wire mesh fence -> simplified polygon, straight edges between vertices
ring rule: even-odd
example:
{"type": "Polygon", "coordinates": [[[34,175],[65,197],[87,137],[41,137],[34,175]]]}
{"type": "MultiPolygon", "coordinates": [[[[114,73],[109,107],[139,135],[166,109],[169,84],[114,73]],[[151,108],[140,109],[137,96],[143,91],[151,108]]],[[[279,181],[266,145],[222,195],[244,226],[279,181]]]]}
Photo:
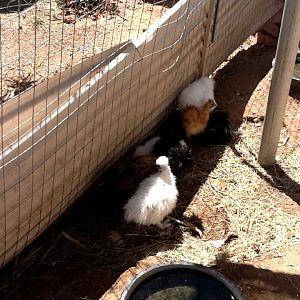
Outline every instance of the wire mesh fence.
{"type": "Polygon", "coordinates": [[[125,2],[93,1],[47,1],[43,0],[39,1],[8,1],[1,4],[2,68],[2,102],[28,87],[80,62],[84,59],[127,40],[135,38],[146,29],[168,9],[163,5],[152,5],[147,3],[134,1],[125,2]]]}
{"type": "Polygon", "coordinates": [[[1,266],[13,257],[59,216],[93,181],[95,177],[143,137],[148,134],[163,116],[177,94],[194,77],[210,73],[250,34],[282,7],[282,1],[233,1],[201,0],[163,1],[57,0],[16,0],[1,2],[0,25],[1,146],[0,167],[0,246],[1,266]]]}

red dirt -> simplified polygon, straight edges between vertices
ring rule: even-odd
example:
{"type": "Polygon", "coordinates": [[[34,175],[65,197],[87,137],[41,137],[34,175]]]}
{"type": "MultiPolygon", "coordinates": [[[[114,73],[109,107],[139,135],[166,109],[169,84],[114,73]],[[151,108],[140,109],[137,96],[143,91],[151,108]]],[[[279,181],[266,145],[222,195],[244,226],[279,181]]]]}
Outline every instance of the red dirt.
{"type": "Polygon", "coordinates": [[[219,263],[216,268],[236,284],[240,288],[246,299],[256,300],[260,299],[273,300],[286,299],[284,300],[293,299],[300,299],[300,257],[299,253],[300,253],[299,247],[288,250],[282,257],[269,258],[261,261],[245,264],[219,263]]]}

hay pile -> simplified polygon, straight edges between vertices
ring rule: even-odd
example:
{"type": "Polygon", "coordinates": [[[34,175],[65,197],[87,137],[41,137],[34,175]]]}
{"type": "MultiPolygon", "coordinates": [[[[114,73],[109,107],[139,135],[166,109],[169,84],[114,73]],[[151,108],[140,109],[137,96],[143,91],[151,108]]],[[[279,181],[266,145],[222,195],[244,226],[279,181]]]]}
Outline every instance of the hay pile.
{"type": "MultiPolygon", "coordinates": [[[[226,259],[234,262],[249,261],[273,255],[279,255],[284,253],[285,248],[300,242],[300,224],[299,220],[300,214],[298,205],[292,201],[290,197],[299,199],[300,195],[299,185],[290,182],[289,178],[280,176],[279,167],[275,167],[268,173],[258,165],[255,155],[258,149],[259,139],[253,125],[243,124],[241,130],[242,134],[240,142],[232,149],[227,147],[216,167],[199,190],[186,211],[187,216],[191,211],[197,211],[206,206],[211,206],[211,210],[222,209],[226,212],[228,224],[228,232],[233,234],[237,237],[217,249],[218,244],[214,239],[204,240],[192,236],[187,232],[183,232],[183,239],[176,249],[158,253],[171,259],[178,260],[182,259],[208,265],[214,263],[216,259],[226,259]],[[283,186],[285,190],[280,191],[276,185],[283,186]],[[290,208],[294,206],[294,211],[290,208]]],[[[300,166],[300,153],[295,149],[288,153],[279,155],[286,158],[284,169],[296,182],[300,182],[299,170],[300,166]]],[[[201,168],[201,166],[194,165],[194,169],[201,168]]],[[[226,233],[222,238],[226,239],[226,233]]]]}

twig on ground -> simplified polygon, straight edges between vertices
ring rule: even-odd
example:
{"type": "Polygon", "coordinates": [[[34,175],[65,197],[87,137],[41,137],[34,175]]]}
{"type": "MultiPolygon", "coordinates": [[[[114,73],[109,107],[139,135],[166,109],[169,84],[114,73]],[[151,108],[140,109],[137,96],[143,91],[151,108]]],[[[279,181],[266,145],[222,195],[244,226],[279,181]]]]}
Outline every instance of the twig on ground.
{"type": "Polygon", "coordinates": [[[67,239],[73,243],[79,246],[84,249],[85,249],[89,248],[76,239],[72,237],[68,234],[63,231],[62,230],[62,235],[67,239]]]}
{"type": "Polygon", "coordinates": [[[236,234],[232,233],[228,233],[226,237],[224,239],[216,240],[211,241],[211,243],[215,248],[219,248],[226,244],[230,243],[233,240],[238,238],[238,236],[236,234]]]}
{"type": "Polygon", "coordinates": [[[290,138],[288,135],[283,142],[284,143],[279,144],[278,147],[281,147],[286,145],[290,138]]]}
{"type": "Polygon", "coordinates": [[[186,221],[184,221],[174,218],[170,216],[168,216],[168,219],[174,222],[189,228],[190,229],[195,232],[198,233],[198,234],[201,238],[203,234],[203,231],[201,230],[196,226],[186,221]]]}

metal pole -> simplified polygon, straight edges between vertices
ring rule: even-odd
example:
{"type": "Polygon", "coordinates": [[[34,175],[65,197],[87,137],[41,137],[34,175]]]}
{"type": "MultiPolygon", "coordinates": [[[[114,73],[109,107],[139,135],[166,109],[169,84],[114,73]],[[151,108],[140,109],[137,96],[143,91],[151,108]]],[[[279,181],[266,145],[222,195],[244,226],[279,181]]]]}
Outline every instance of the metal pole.
{"type": "Polygon", "coordinates": [[[276,56],[271,83],[267,108],[260,148],[258,156],[258,160],[261,165],[266,167],[275,163],[275,157],[280,136],[280,133],[283,122],[286,104],[290,87],[292,74],[294,69],[296,54],[300,36],[300,0],[286,0],[284,7],[276,54],[276,56]]]}

